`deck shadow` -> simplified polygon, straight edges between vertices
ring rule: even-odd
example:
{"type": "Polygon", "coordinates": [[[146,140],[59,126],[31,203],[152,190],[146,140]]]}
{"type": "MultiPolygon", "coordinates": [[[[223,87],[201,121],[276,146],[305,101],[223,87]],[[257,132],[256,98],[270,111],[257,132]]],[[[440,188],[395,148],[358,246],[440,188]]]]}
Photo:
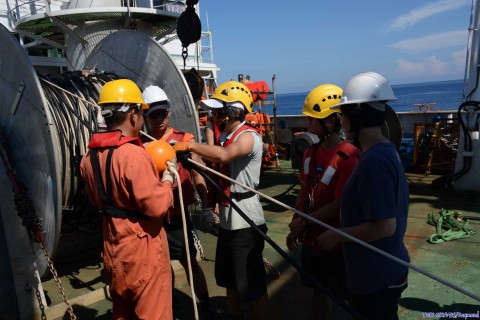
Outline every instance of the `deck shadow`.
{"type": "MultiPolygon", "coordinates": [[[[103,314],[99,314],[99,311],[92,308],[74,304],[72,306],[74,313],[78,320],[79,319],[94,319],[103,320],[112,319],[112,315],[111,310],[110,310],[103,314]]],[[[62,318],[63,320],[67,320],[71,319],[70,314],[66,311],[63,317],[62,318]]]]}
{"type": "MultiPolygon", "coordinates": [[[[188,320],[195,319],[193,305],[192,300],[190,296],[177,289],[174,289],[176,297],[181,306],[182,310],[181,314],[174,315],[174,320],[188,320]]],[[[211,307],[215,310],[219,317],[224,315],[226,311],[227,306],[226,297],[222,296],[214,296],[210,297],[211,307]]],[[[200,315],[201,312],[199,304],[197,302],[197,309],[201,320],[202,318],[200,315]]]]}
{"type": "Polygon", "coordinates": [[[436,176],[430,176],[407,174],[410,196],[410,204],[419,204],[423,206],[429,206],[438,209],[442,209],[472,212],[476,212],[480,211],[480,199],[479,194],[464,194],[462,195],[457,193],[452,189],[446,189],[443,185],[439,186],[435,184],[436,176]]]}

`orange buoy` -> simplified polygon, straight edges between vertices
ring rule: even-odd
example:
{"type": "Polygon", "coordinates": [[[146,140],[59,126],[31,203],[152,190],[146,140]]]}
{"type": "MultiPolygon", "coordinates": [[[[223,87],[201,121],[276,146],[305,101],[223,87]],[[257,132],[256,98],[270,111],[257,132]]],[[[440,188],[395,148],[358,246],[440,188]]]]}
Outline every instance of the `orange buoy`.
{"type": "Polygon", "coordinates": [[[250,90],[252,95],[252,99],[254,102],[260,100],[265,100],[267,99],[270,92],[268,86],[268,84],[264,81],[257,81],[255,82],[245,83],[245,86],[250,90]]]}
{"type": "Polygon", "coordinates": [[[157,141],[150,142],[146,145],[145,149],[151,157],[157,169],[161,174],[167,167],[166,161],[170,161],[174,158],[176,158],[176,154],[173,148],[168,142],[162,141],[157,140],[157,141]]]}
{"type": "Polygon", "coordinates": [[[257,100],[265,100],[267,99],[269,94],[270,94],[269,90],[268,85],[265,81],[258,81],[254,83],[256,83],[257,91],[257,100]]]}
{"type": "Polygon", "coordinates": [[[252,97],[252,101],[255,102],[258,98],[258,96],[257,91],[258,91],[257,87],[256,82],[247,82],[249,83],[244,83],[247,88],[251,91],[252,97]]]}

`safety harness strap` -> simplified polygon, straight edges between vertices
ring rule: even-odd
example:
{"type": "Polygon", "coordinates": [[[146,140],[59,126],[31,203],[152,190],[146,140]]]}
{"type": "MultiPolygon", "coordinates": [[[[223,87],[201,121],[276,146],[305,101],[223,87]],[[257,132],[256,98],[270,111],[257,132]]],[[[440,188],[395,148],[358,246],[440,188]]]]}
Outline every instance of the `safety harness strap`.
{"type": "Polygon", "coordinates": [[[256,195],[256,193],[252,191],[249,191],[245,192],[230,192],[230,194],[231,198],[236,200],[238,201],[250,198],[256,195]]]}
{"type": "Polygon", "coordinates": [[[119,218],[128,219],[148,219],[148,216],[142,213],[135,211],[120,209],[114,206],[112,196],[112,184],[110,176],[111,161],[114,149],[116,148],[110,147],[107,155],[106,166],[106,192],[103,185],[97,149],[91,149],[90,154],[91,164],[93,169],[98,191],[104,204],[103,208],[98,211],[103,215],[106,215],[119,218]]]}

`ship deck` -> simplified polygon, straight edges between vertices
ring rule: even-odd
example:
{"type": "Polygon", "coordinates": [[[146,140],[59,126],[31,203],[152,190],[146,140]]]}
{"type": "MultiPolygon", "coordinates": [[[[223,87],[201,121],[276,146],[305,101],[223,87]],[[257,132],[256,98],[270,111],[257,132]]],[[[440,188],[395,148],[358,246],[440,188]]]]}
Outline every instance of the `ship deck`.
{"type": "MultiPolygon", "coordinates": [[[[435,227],[427,223],[427,215],[433,211],[436,215],[442,208],[459,211],[465,216],[480,217],[480,199],[472,195],[460,195],[436,186],[439,176],[414,173],[408,173],[407,177],[410,188],[410,207],[407,233],[405,239],[413,265],[476,295],[480,295],[480,287],[478,281],[480,274],[480,241],[478,233],[467,238],[445,242],[440,244],[431,244],[426,241],[435,231],[435,227]]],[[[111,304],[101,272],[102,268],[100,256],[101,234],[92,230],[86,234],[83,230],[75,230],[62,235],[62,245],[55,264],[68,297],[73,306],[78,319],[111,319],[111,304]]],[[[422,319],[426,317],[439,320],[443,317],[423,313],[448,312],[457,312],[475,314],[480,310],[479,302],[416,271],[411,270],[408,287],[401,298],[399,314],[401,319],[422,319]]],[[[280,271],[280,277],[276,280],[273,273],[268,273],[268,289],[271,319],[309,319],[309,302],[310,292],[300,284],[300,273],[267,243],[264,252],[264,257],[280,271]]],[[[296,183],[298,172],[292,169],[289,161],[280,161],[280,169],[274,168],[262,172],[260,190],[264,194],[293,207],[299,187],[296,183]]],[[[213,274],[216,239],[214,235],[198,230],[198,234],[206,260],[199,260],[206,276],[213,305],[221,313],[226,307],[225,290],[216,285],[213,274]]],[[[288,252],[285,245],[285,238],[292,213],[279,205],[264,201],[264,210],[269,230],[267,235],[273,240],[295,260],[299,262],[299,252],[288,252]]],[[[64,304],[54,281],[51,279],[42,283],[49,306],[45,308],[47,319],[68,319],[64,304]]],[[[178,263],[173,262],[176,278],[175,287],[183,303],[184,313],[176,319],[194,319],[189,287],[185,273],[178,263]]],[[[339,306],[335,306],[331,319],[352,319],[349,313],[339,306]]],[[[480,232],[480,220],[471,220],[470,227],[480,232]]],[[[251,311],[246,305],[245,310],[246,319],[251,319],[251,311]]],[[[193,220],[197,219],[199,215],[193,214],[193,220]]]]}

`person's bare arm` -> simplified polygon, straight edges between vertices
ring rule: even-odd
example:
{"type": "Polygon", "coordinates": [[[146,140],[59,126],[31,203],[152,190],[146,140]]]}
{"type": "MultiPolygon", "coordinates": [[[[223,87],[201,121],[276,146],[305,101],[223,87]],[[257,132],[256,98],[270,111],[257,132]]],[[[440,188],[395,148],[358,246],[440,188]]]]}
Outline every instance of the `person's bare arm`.
{"type": "Polygon", "coordinates": [[[249,154],[253,151],[254,140],[253,133],[249,132],[244,132],[238,136],[238,139],[231,144],[226,147],[208,145],[194,142],[194,143],[189,144],[188,149],[189,151],[197,154],[209,161],[220,163],[227,163],[235,159],[245,156],[249,154]]]}

